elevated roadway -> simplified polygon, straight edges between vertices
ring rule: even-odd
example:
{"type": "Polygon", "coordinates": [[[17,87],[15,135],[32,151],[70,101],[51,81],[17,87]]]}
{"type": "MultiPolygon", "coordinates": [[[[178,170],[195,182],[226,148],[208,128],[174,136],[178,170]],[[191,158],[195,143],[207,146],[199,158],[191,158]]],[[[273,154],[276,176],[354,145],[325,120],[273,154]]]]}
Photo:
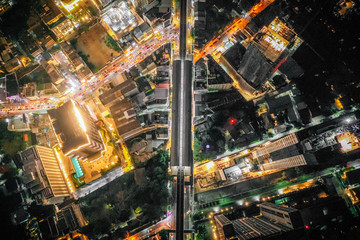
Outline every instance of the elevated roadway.
{"type": "Polygon", "coordinates": [[[175,236],[177,240],[184,240],[184,232],[192,228],[187,217],[185,222],[186,213],[190,212],[191,207],[192,177],[193,158],[192,147],[192,76],[193,56],[187,53],[187,22],[188,4],[188,0],[180,0],[180,26],[179,49],[179,55],[174,57],[173,66],[172,91],[172,117],[171,140],[171,166],[172,174],[176,176],[176,184],[174,184],[173,193],[177,200],[174,202],[176,231],[175,236]],[[185,180],[185,176],[189,176],[187,183],[185,180]]]}

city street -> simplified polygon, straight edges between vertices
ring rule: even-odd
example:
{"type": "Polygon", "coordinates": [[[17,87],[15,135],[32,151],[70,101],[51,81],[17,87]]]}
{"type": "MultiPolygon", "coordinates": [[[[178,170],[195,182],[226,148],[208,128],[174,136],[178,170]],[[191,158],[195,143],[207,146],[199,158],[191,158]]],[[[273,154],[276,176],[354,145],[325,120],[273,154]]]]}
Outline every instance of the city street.
{"type": "Polygon", "coordinates": [[[216,51],[217,48],[221,46],[224,42],[227,42],[230,37],[235,34],[242,29],[244,29],[246,26],[251,20],[253,18],[261,12],[266,8],[273,2],[276,0],[263,0],[250,9],[246,16],[245,16],[238,20],[234,23],[226,27],[222,33],[203,47],[198,53],[194,55],[194,63],[195,63],[203,57],[216,51]]]}

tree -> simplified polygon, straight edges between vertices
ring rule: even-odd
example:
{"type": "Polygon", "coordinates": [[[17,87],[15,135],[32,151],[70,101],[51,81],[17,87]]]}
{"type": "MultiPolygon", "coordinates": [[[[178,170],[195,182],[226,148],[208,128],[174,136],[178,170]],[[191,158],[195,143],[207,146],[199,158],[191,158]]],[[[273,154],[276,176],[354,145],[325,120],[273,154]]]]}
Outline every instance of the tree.
{"type": "Polygon", "coordinates": [[[204,224],[201,224],[197,225],[197,239],[205,240],[209,240],[211,239],[209,234],[204,224]]]}
{"type": "Polygon", "coordinates": [[[130,209],[126,208],[126,209],[121,210],[119,216],[120,221],[123,222],[127,222],[125,221],[129,220],[131,213],[130,209]]]}
{"type": "Polygon", "coordinates": [[[121,52],[121,50],[119,46],[116,42],[111,36],[107,34],[104,38],[104,41],[107,46],[117,52],[121,52]]]}
{"type": "Polygon", "coordinates": [[[203,218],[203,214],[202,216],[201,212],[198,212],[194,214],[193,217],[193,221],[197,221],[202,219],[203,218]]]}
{"type": "Polygon", "coordinates": [[[12,161],[12,157],[8,154],[5,153],[1,161],[6,164],[10,163],[12,161]]]}
{"type": "Polygon", "coordinates": [[[164,229],[160,231],[159,234],[161,240],[168,240],[168,231],[164,229]]]}

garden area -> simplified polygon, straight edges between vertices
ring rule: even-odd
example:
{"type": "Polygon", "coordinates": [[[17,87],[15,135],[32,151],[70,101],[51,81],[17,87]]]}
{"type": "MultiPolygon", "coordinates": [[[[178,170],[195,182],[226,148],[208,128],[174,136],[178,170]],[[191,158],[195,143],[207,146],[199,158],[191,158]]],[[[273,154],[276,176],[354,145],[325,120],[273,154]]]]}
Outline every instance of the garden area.
{"type": "Polygon", "coordinates": [[[152,221],[160,218],[166,214],[166,209],[170,196],[167,186],[169,177],[168,173],[169,155],[167,151],[157,150],[158,154],[145,163],[142,179],[147,182],[140,184],[138,183],[135,171],[128,173],[118,178],[112,182],[79,200],[83,212],[85,216],[89,221],[89,225],[85,227],[84,231],[89,235],[89,237],[107,233],[114,237],[123,237],[129,232],[134,229],[152,221]]]}
{"type": "Polygon", "coordinates": [[[0,149],[1,153],[0,154],[5,154],[4,157],[3,162],[5,158],[6,159],[10,160],[9,161],[16,155],[18,151],[22,151],[26,148],[26,144],[24,140],[23,133],[16,132],[12,132],[7,130],[7,123],[3,121],[0,121],[0,149]]]}

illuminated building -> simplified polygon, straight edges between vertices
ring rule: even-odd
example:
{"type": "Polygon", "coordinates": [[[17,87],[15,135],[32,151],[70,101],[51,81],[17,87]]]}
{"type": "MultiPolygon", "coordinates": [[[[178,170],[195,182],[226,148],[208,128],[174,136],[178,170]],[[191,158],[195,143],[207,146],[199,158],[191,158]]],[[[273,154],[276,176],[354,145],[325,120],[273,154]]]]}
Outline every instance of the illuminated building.
{"type": "Polygon", "coordinates": [[[360,193],[360,187],[353,187],[355,188],[346,189],[345,191],[350,198],[353,205],[354,205],[359,203],[360,193]]]}
{"type": "Polygon", "coordinates": [[[63,52],[72,66],[75,72],[76,71],[77,71],[84,67],[84,64],[81,60],[75,49],[70,45],[65,42],[63,42],[59,44],[63,52]]]}
{"type": "Polygon", "coordinates": [[[60,2],[61,6],[65,8],[69,13],[75,10],[76,10],[79,5],[79,3],[83,0],[60,0],[60,2]]]}
{"type": "Polygon", "coordinates": [[[63,202],[65,198],[69,196],[69,191],[67,187],[66,183],[62,174],[55,154],[53,149],[47,147],[39,146],[34,146],[25,150],[20,153],[20,157],[23,163],[23,168],[24,172],[23,181],[28,189],[35,199],[38,204],[55,204],[63,202]]]}
{"type": "Polygon", "coordinates": [[[91,156],[104,150],[104,145],[94,119],[91,116],[87,109],[76,102],[72,100],[70,100],[59,108],[50,110],[48,111],[51,122],[58,140],[63,152],[66,156],[84,160],[91,156]]]}
{"type": "Polygon", "coordinates": [[[287,27],[286,24],[281,21],[276,17],[269,25],[264,27],[254,36],[241,61],[238,71],[241,76],[253,87],[260,90],[263,85],[274,73],[278,69],[287,75],[292,76],[302,75],[303,71],[290,56],[295,52],[302,42],[302,41],[291,28],[287,27]]]}
{"type": "Polygon", "coordinates": [[[31,131],[29,117],[27,114],[23,114],[10,119],[9,118],[8,125],[8,131],[13,131],[20,132],[31,131]]]}
{"type": "Polygon", "coordinates": [[[302,166],[307,165],[316,164],[316,159],[314,155],[312,154],[306,153],[300,154],[298,151],[295,156],[291,156],[287,157],[267,163],[261,164],[260,168],[265,171],[270,170],[283,169],[290,168],[298,166],[302,166]]]}
{"type": "Polygon", "coordinates": [[[118,34],[119,34],[126,29],[130,27],[135,27],[137,22],[135,16],[128,7],[128,5],[124,1],[117,4],[112,4],[106,7],[102,16],[103,21],[102,22],[103,25],[111,36],[116,39],[118,38],[118,34]]]}
{"type": "Polygon", "coordinates": [[[216,226],[218,230],[219,235],[219,239],[228,239],[235,235],[234,227],[233,227],[232,223],[228,218],[221,214],[222,215],[217,215],[214,217],[214,221],[216,226]]]}
{"type": "Polygon", "coordinates": [[[74,31],[74,27],[71,21],[68,19],[64,17],[63,17],[56,22],[50,25],[49,26],[50,30],[55,34],[58,39],[64,38],[66,36],[74,31]]]}
{"type": "Polygon", "coordinates": [[[360,148],[360,142],[358,137],[354,134],[349,132],[346,132],[336,136],[336,138],[341,147],[340,150],[344,153],[350,152],[360,148]]]}
{"type": "Polygon", "coordinates": [[[44,1],[41,6],[39,14],[42,20],[46,25],[50,25],[54,23],[64,16],[63,15],[59,9],[55,4],[53,1],[49,0],[48,1],[44,1]]]}
{"type": "Polygon", "coordinates": [[[265,171],[266,170],[284,169],[298,166],[309,165],[313,165],[317,164],[316,157],[312,154],[307,152],[300,144],[296,134],[291,134],[283,138],[263,146],[253,152],[253,156],[257,161],[261,163],[260,168],[265,171]]]}
{"type": "Polygon", "coordinates": [[[63,38],[74,31],[74,27],[71,21],[63,15],[63,14],[55,4],[53,1],[48,0],[42,4],[42,6],[40,10],[40,16],[42,20],[56,36],[59,40],[63,38]]]}
{"type": "Polygon", "coordinates": [[[299,141],[298,137],[294,133],[271,143],[267,145],[256,150],[254,155],[257,157],[259,157],[281,149],[298,143],[299,141]]]}
{"type": "Polygon", "coordinates": [[[267,27],[263,27],[260,31],[255,37],[253,42],[259,50],[263,53],[265,57],[273,62],[276,62],[282,53],[287,49],[291,52],[297,49],[301,45],[302,41],[291,28],[287,27],[285,23],[281,21],[276,17],[267,27]]]}

